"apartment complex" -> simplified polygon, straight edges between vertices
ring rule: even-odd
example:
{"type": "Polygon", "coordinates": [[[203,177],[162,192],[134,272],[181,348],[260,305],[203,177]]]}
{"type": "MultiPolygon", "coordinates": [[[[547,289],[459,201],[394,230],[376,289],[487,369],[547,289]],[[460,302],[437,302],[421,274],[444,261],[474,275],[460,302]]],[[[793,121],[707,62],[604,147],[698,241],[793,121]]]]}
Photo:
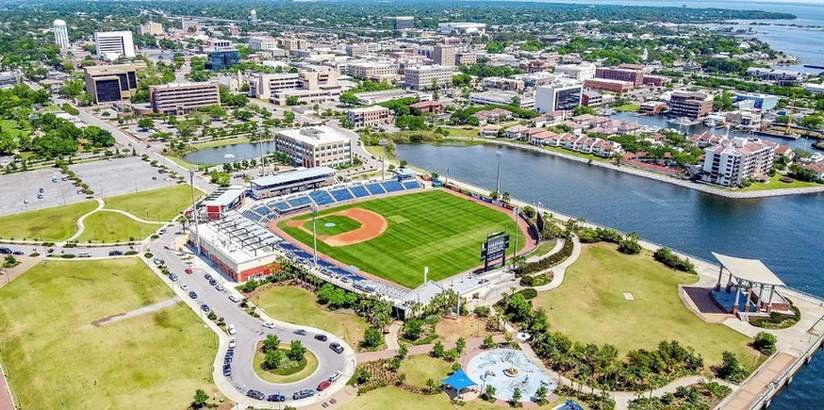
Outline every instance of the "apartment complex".
{"type": "Polygon", "coordinates": [[[366,43],[360,43],[358,44],[350,44],[346,45],[345,50],[347,56],[354,57],[361,57],[369,53],[369,51],[366,43]]]}
{"type": "Polygon", "coordinates": [[[731,140],[724,140],[719,144],[705,149],[705,156],[702,168],[703,172],[701,177],[703,181],[723,186],[738,186],[747,180],[768,178],[769,172],[773,165],[777,144],[759,139],[735,138],[731,140]]]}
{"type": "Polygon", "coordinates": [[[96,104],[113,102],[117,102],[129,99],[137,89],[137,83],[136,66],[132,64],[122,64],[120,65],[96,66],[86,67],[84,72],[85,88],[96,104]]]}
{"type": "Polygon", "coordinates": [[[387,125],[392,124],[393,118],[391,110],[383,106],[375,105],[376,106],[363,107],[351,109],[347,112],[347,116],[348,120],[353,126],[357,128],[387,125]]]}
{"type": "Polygon", "coordinates": [[[703,117],[712,111],[713,103],[712,98],[706,94],[698,92],[674,91],[669,101],[669,109],[668,114],[677,117],[686,117],[695,119],[703,117]]]}
{"type": "Polygon", "coordinates": [[[272,50],[277,49],[277,40],[271,37],[250,37],[249,41],[249,45],[253,50],[257,51],[272,50]]]}
{"type": "Polygon", "coordinates": [[[167,115],[182,115],[203,107],[216,105],[220,105],[219,85],[215,82],[206,82],[204,83],[174,83],[149,87],[150,104],[154,113],[161,113],[167,115]]]}
{"type": "Polygon", "coordinates": [[[584,84],[586,88],[612,92],[615,93],[621,93],[631,91],[634,87],[634,83],[629,81],[601,78],[595,78],[586,80],[584,84]]]}
{"type": "Polygon", "coordinates": [[[333,167],[350,164],[352,160],[351,139],[332,128],[325,126],[317,126],[298,129],[281,130],[276,132],[275,138],[277,151],[285,153],[294,164],[306,167],[315,167],[324,166],[333,167]]]}
{"type": "Polygon", "coordinates": [[[454,45],[444,44],[436,44],[433,49],[432,56],[433,63],[438,65],[447,66],[454,66],[456,63],[456,48],[454,45]]]}
{"type": "Polygon", "coordinates": [[[408,67],[404,69],[404,82],[407,87],[418,90],[441,88],[452,84],[452,67],[437,65],[431,65],[429,66],[420,66],[408,67]]]}
{"type": "Polygon", "coordinates": [[[133,37],[131,31],[113,31],[111,32],[95,32],[94,37],[96,52],[98,57],[113,61],[121,57],[131,58],[135,57],[135,50],[133,42],[133,37]]]}
{"type": "Polygon", "coordinates": [[[580,82],[572,80],[557,80],[549,85],[536,87],[536,101],[535,106],[537,111],[543,113],[553,113],[557,111],[566,111],[573,110],[581,104],[583,87],[580,82]]]}

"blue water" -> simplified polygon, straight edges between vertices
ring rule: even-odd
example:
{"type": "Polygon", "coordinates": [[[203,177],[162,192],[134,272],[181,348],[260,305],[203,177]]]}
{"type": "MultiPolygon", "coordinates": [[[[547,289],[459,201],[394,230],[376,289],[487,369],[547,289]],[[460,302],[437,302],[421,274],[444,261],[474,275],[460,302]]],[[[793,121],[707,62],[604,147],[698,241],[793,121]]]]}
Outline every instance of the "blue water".
{"type": "MultiPolygon", "coordinates": [[[[759,258],[782,277],[789,286],[824,297],[824,283],[821,279],[821,257],[824,253],[824,194],[745,200],[730,200],[673,185],[567,160],[552,156],[502,146],[502,190],[521,200],[541,204],[549,209],[628,232],[637,232],[644,238],[709,260],[713,251],[744,257],[759,258]]],[[[493,188],[496,182],[496,148],[488,145],[465,147],[421,145],[398,145],[397,152],[400,157],[417,166],[482,187],[493,188]]],[[[772,408],[793,410],[822,407],[817,405],[824,402],[824,355],[819,354],[810,365],[800,372],[791,386],[773,401],[772,408]]]]}
{"type": "Polygon", "coordinates": [[[199,150],[188,154],[184,156],[184,160],[193,164],[200,165],[219,165],[232,162],[253,159],[258,159],[261,155],[261,151],[264,156],[275,151],[275,141],[268,141],[257,143],[243,143],[216,147],[199,150]],[[226,155],[232,155],[227,158],[226,155]]]}

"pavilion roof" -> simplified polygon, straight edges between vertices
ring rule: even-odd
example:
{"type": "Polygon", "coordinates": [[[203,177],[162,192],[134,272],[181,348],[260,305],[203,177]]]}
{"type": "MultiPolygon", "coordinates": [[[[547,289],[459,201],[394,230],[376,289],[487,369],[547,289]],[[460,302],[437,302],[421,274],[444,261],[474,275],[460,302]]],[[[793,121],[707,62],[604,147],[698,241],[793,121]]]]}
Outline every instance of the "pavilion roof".
{"type": "Polygon", "coordinates": [[[783,286],[784,282],[758,259],[747,259],[734,257],[712,252],[713,256],[722,264],[723,268],[727,269],[731,275],[737,278],[753,282],[770,285],[776,285],[783,286]]]}
{"type": "Polygon", "coordinates": [[[459,369],[447,378],[443,380],[443,384],[453,388],[459,391],[475,385],[477,384],[470,379],[462,369],[459,369]]]}

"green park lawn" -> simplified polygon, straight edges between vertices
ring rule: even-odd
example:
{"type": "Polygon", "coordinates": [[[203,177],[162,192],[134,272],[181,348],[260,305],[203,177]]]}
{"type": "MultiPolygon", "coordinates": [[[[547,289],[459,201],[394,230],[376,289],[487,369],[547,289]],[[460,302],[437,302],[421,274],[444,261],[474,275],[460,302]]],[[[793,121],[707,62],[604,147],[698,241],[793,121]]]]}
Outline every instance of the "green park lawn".
{"type": "MultiPolygon", "coordinates": [[[[191,187],[187,184],[178,184],[173,186],[105,198],[106,208],[123,210],[143,219],[153,221],[170,221],[191,204],[191,187]]],[[[202,192],[195,188],[195,199],[202,197],[202,192]]]]}
{"type": "MultiPolygon", "coordinates": [[[[315,224],[316,226],[316,231],[318,235],[335,235],[361,228],[362,224],[355,220],[345,216],[339,215],[328,215],[320,218],[316,218],[315,224]],[[326,224],[332,224],[332,226],[326,226],[326,224]]],[[[313,228],[313,224],[311,219],[304,223],[304,227],[311,232],[313,228]]]]}
{"type": "Polygon", "coordinates": [[[83,201],[76,204],[47,208],[0,217],[0,237],[5,238],[36,240],[58,241],[67,239],[77,230],[76,222],[79,217],[95,209],[98,204],[94,201],[83,201]]]}
{"type": "Polygon", "coordinates": [[[765,359],[748,345],[750,339],[721,324],[707,324],[685,306],[678,295],[678,285],[694,283],[697,279],[695,275],[674,271],[655,261],[647,254],[629,256],[617,252],[614,246],[599,244],[585,246],[579,259],[568,269],[562,286],[552,291],[540,293],[533,301],[534,306],[546,309],[552,328],[582,343],[613,344],[622,354],[634,349],[655,349],[660,341],[676,340],[703,355],[705,366],[720,364],[722,352],[728,350],[736,354],[748,370],[752,370],[765,359]],[[634,301],[625,300],[623,292],[633,293],[634,301]]]}
{"type": "Polygon", "coordinates": [[[619,112],[636,112],[640,110],[640,104],[625,104],[614,107],[615,110],[619,112]]]}
{"type": "Polygon", "coordinates": [[[89,241],[98,242],[115,242],[138,241],[144,239],[150,235],[161,226],[157,224],[148,224],[139,222],[119,213],[104,211],[97,211],[84,220],[84,231],[77,239],[80,243],[89,241]]]}
{"type": "Polygon", "coordinates": [[[446,378],[452,367],[445,361],[439,358],[434,358],[427,355],[409,356],[403,360],[398,372],[406,375],[405,383],[419,387],[426,387],[428,379],[432,379],[436,384],[440,384],[441,381],[446,378]]]}
{"type": "MultiPolygon", "coordinates": [[[[453,404],[445,393],[431,395],[415,394],[397,387],[392,386],[379,388],[357,396],[354,400],[346,404],[342,409],[347,410],[379,410],[401,408],[405,410],[492,410],[504,408],[494,403],[489,403],[479,399],[465,402],[461,405],[453,404]]],[[[559,400],[539,407],[543,409],[552,409],[558,406],[564,400],[559,400]]]]}
{"type": "MultiPolygon", "coordinates": [[[[284,361],[278,369],[272,370],[263,369],[262,365],[266,356],[259,348],[255,354],[253,361],[255,372],[264,380],[274,383],[293,383],[304,379],[312,375],[316,370],[319,363],[317,357],[309,349],[305,352],[303,360],[297,362],[286,359],[284,361]]],[[[284,358],[288,351],[289,345],[284,344],[278,349],[284,353],[284,358]]]]}
{"type": "Polygon", "coordinates": [[[304,325],[324,330],[344,339],[352,348],[357,348],[368,325],[364,319],[352,313],[328,311],[317,304],[315,294],[303,288],[283,286],[276,286],[267,288],[255,293],[251,298],[258,308],[263,310],[270,316],[275,319],[295,324],[304,325]]]}
{"type": "Polygon", "coordinates": [[[50,261],[39,264],[0,290],[0,356],[13,393],[21,408],[34,409],[78,408],[96,409],[105,408],[187,408],[197,387],[202,388],[210,395],[218,393],[211,379],[212,363],[217,350],[217,337],[205,327],[191,310],[182,304],[99,327],[92,325],[94,321],[165,300],[173,296],[171,290],[137,258],[100,261],[50,261]]]}
{"type": "MultiPolygon", "coordinates": [[[[481,245],[489,234],[504,231],[517,234],[511,240],[510,251],[516,242],[520,248],[524,243],[524,236],[508,213],[490,208],[440,190],[431,190],[423,192],[382,198],[325,210],[321,212],[321,216],[344,209],[357,207],[373,211],[385,217],[389,223],[387,230],[379,236],[367,241],[347,246],[331,247],[319,239],[318,244],[319,251],[346,264],[355,266],[362,270],[410,288],[416,287],[423,283],[423,267],[429,267],[429,280],[440,280],[479,266],[481,245]]],[[[301,229],[287,226],[288,219],[280,222],[279,227],[294,238],[308,245],[312,246],[312,235],[301,229]]],[[[311,215],[296,216],[300,220],[310,219],[311,215]]]]}
{"type": "Polygon", "coordinates": [[[793,179],[791,183],[783,182],[779,179],[783,176],[777,173],[771,177],[769,181],[764,183],[753,183],[749,186],[741,190],[744,191],[754,191],[778,189],[803,188],[812,187],[824,187],[824,185],[813,182],[806,182],[793,179]]]}

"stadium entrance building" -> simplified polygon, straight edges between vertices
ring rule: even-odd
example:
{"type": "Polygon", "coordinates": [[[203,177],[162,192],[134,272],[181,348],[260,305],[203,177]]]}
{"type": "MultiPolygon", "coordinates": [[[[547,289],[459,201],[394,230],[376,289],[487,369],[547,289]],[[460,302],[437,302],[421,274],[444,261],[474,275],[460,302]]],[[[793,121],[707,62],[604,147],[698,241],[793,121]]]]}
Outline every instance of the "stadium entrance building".
{"type": "Polygon", "coordinates": [[[327,185],[334,181],[336,171],[328,167],[316,167],[314,168],[302,169],[280,173],[275,175],[261,177],[251,181],[252,196],[256,199],[267,198],[302,191],[314,189],[327,185]]]}
{"type": "Polygon", "coordinates": [[[211,195],[203,201],[203,210],[200,215],[205,217],[208,220],[215,220],[220,219],[229,211],[237,208],[243,204],[243,187],[236,186],[220,191],[216,191],[217,195],[211,195]]]}

